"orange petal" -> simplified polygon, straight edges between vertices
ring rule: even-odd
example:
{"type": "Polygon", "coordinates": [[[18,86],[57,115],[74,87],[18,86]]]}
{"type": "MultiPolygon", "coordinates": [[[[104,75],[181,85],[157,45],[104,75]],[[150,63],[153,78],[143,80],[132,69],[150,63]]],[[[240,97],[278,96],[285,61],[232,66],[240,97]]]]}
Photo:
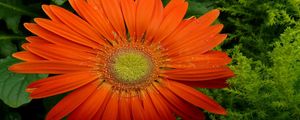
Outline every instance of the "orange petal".
{"type": "Polygon", "coordinates": [[[90,25],[94,27],[94,29],[104,37],[104,38],[101,39],[110,40],[114,39],[114,35],[113,35],[112,31],[114,31],[107,18],[106,19],[102,10],[100,13],[100,10],[94,7],[86,2],[82,0],[69,0],[69,2],[72,6],[74,8],[82,8],[80,9],[74,9],[78,12],[76,13],[80,13],[81,16],[86,19],[86,20],[90,25]]]}
{"type": "Polygon", "coordinates": [[[173,48],[170,46],[167,47],[169,51],[167,53],[169,57],[171,57],[183,55],[188,56],[186,55],[202,54],[211,50],[215,47],[221,43],[226,39],[227,35],[225,34],[216,34],[218,35],[213,35],[206,37],[208,38],[204,38],[198,37],[201,39],[193,39],[199,42],[197,42],[187,41],[187,42],[179,44],[173,46],[173,48]]]}
{"type": "Polygon", "coordinates": [[[137,1],[136,16],[136,33],[139,39],[140,38],[144,35],[144,33],[146,30],[149,23],[151,22],[155,5],[156,0],[137,0],[136,3],[137,1]]]}
{"type": "Polygon", "coordinates": [[[70,113],[74,110],[88,98],[96,89],[99,84],[99,81],[96,81],[94,82],[79,88],[73,92],[64,97],[61,101],[54,106],[47,115],[46,118],[46,120],[59,120],[61,119],[70,113]]]}
{"type": "Polygon", "coordinates": [[[186,102],[179,98],[173,93],[166,88],[156,83],[156,85],[154,82],[154,84],[156,88],[163,96],[168,102],[168,103],[171,107],[174,112],[179,115],[184,119],[189,120],[204,120],[205,116],[204,116],[203,112],[199,111],[199,109],[198,109],[194,106],[189,103],[186,102]]]}
{"type": "Polygon", "coordinates": [[[40,37],[36,36],[28,36],[30,37],[26,37],[26,40],[31,43],[45,43],[50,44],[52,43],[40,37]]]}
{"type": "Polygon", "coordinates": [[[111,40],[115,39],[116,36],[115,36],[117,32],[116,31],[112,25],[111,21],[107,18],[103,9],[102,5],[101,0],[87,0],[88,3],[90,8],[93,8],[94,14],[97,16],[93,16],[92,20],[93,19],[97,19],[96,23],[97,22],[101,24],[103,28],[107,33],[110,37],[106,38],[108,39],[110,38],[111,40]],[[104,22],[101,22],[102,21],[104,22]]]}
{"type": "Polygon", "coordinates": [[[102,119],[105,120],[117,120],[118,116],[118,105],[119,107],[118,100],[119,94],[116,92],[114,92],[111,97],[111,98],[108,103],[104,112],[103,115],[102,119]]]}
{"type": "MultiPolygon", "coordinates": [[[[104,105],[105,98],[110,96],[108,95],[111,94],[111,85],[104,82],[97,88],[97,89],[89,98],[76,109],[72,112],[68,118],[68,119],[73,120],[91,120],[92,118],[100,108],[103,103],[104,105]]],[[[103,107],[102,109],[104,109],[103,107]]]]}
{"type": "Polygon", "coordinates": [[[130,34],[131,38],[131,39],[135,37],[136,33],[135,27],[136,25],[136,17],[135,19],[136,13],[136,4],[134,0],[120,0],[121,7],[122,9],[123,15],[126,25],[127,28],[130,34]]]}
{"type": "Polygon", "coordinates": [[[119,104],[118,102],[119,106],[119,111],[118,109],[119,116],[119,120],[129,120],[133,119],[131,117],[131,108],[130,99],[127,93],[126,92],[122,92],[120,97],[119,98],[119,104]]]}
{"type": "Polygon", "coordinates": [[[195,17],[191,17],[191,18],[183,20],[179,25],[166,39],[162,41],[162,44],[166,45],[164,46],[169,46],[171,44],[171,45],[178,41],[178,40],[183,41],[187,38],[185,37],[189,37],[194,34],[199,34],[201,30],[196,29],[200,27],[196,22],[195,23],[196,19],[195,17]],[[170,41],[171,41],[173,42],[170,43],[170,41]],[[197,31],[197,33],[194,32],[197,31]]]}
{"type": "MultiPolygon", "coordinates": [[[[199,54],[209,51],[204,51],[200,48],[206,48],[211,43],[213,43],[215,38],[221,35],[217,34],[222,30],[223,26],[222,24],[218,24],[205,29],[200,32],[186,32],[188,31],[179,33],[173,37],[164,40],[166,41],[162,42],[162,45],[167,48],[168,54],[169,56],[180,55],[188,55],[199,54]]],[[[192,30],[195,31],[199,31],[197,30],[192,30]]],[[[210,50],[213,48],[209,49],[210,50]]]]}
{"type": "Polygon", "coordinates": [[[194,105],[204,109],[210,112],[214,112],[213,113],[225,115],[226,114],[226,110],[212,99],[198,91],[193,88],[180,83],[168,80],[166,80],[166,85],[169,89],[171,91],[178,96],[188,102],[194,105]]]}
{"type": "Polygon", "coordinates": [[[171,12],[172,12],[173,8],[174,9],[179,5],[185,2],[185,0],[170,0],[170,1],[166,6],[164,9],[164,15],[166,15],[171,12]]]}
{"type": "MultiPolygon", "coordinates": [[[[176,28],[176,30],[171,34],[174,36],[171,36],[167,37],[171,40],[175,38],[177,38],[177,40],[185,39],[188,37],[194,36],[196,35],[200,35],[203,33],[211,32],[211,29],[213,28],[208,28],[209,26],[210,25],[215,21],[219,14],[219,10],[213,10],[209,12],[197,19],[194,17],[192,17],[183,21],[180,25],[180,26],[176,28]],[[205,29],[207,30],[202,30],[205,29]]],[[[197,38],[196,36],[195,38],[197,38]]]]}
{"type": "Polygon", "coordinates": [[[96,56],[97,55],[88,53],[80,51],[79,51],[72,49],[67,49],[60,46],[55,45],[51,44],[44,44],[34,43],[30,43],[27,47],[28,51],[30,51],[35,54],[40,56],[49,60],[54,60],[71,61],[91,61],[95,62],[96,58],[96,56]]]}
{"type": "Polygon", "coordinates": [[[21,73],[32,73],[51,74],[60,74],[73,72],[78,71],[89,71],[93,68],[87,65],[83,65],[86,63],[72,62],[54,61],[33,61],[31,62],[24,62],[15,64],[9,67],[9,70],[14,72],[21,73]]]}
{"type": "Polygon", "coordinates": [[[154,105],[151,100],[150,96],[144,91],[143,92],[144,97],[143,101],[144,109],[145,119],[148,120],[157,120],[161,119],[158,112],[157,112],[155,107],[154,106],[154,105]]]}
{"type": "Polygon", "coordinates": [[[42,5],[42,8],[43,10],[51,20],[57,22],[61,22],[61,21],[54,13],[50,8],[49,5],[42,5]]]}
{"type": "Polygon", "coordinates": [[[231,58],[229,58],[225,52],[215,51],[210,51],[204,54],[198,55],[178,56],[176,57],[171,57],[168,63],[166,64],[192,64],[196,63],[209,65],[220,66],[229,64],[231,62],[231,58]]]}
{"type": "Polygon", "coordinates": [[[204,53],[212,49],[224,41],[227,37],[227,35],[225,34],[222,34],[218,35],[212,39],[208,42],[207,41],[205,46],[204,46],[199,50],[197,50],[201,53],[204,53]]]}
{"type": "MultiPolygon", "coordinates": [[[[34,19],[36,23],[45,29],[50,31],[67,39],[82,45],[84,45],[91,48],[95,49],[99,48],[99,44],[93,41],[89,40],[88,40],[83,36],[77,33],[64,24],[60,23],[57,23],[46,19],[40,18],[36,18],[34,19]]],[[[44,32],[43,30],[42,32],[44,32]]]]}
{"type": "Polygon", "coordinates": [[[50,8],[59,19],[66,25],[71,29],[79,34],[80,34],[86,38],[87,39],[93,40],[93,41],[98,43],[102,45],[104,45],[106,44],[100,37],[95,31],[93,27],[91,27],[88,23],[72,13],[60,7],[54,5],[50,5],[50,8]]]}
{"type": "Polygon", "coordinates": [[[221,67],[230,63],[231,62],[231,58],[225,53],[220,51],[210,51],[203,54],[195,55],[185,55],[175,56],[171,57],[165,61],[165,67],[167,67],[176,68],[176,69],[168,71],[169,72],[176,72],[177,70],[190,69],[212,69],[216,68],[221,67]]]}
{"type": "Polygon", "coordinates": [[[96,51],[90,48],[76,43],[57,35],[43,28],[36,24],[30,23],[25,23],[24,25],[28,30],[37,35],[45,40],[49,41],[48,42],[56,44],[66,48],[70,48],[70,46],[74,49],[78,49],[82,51],[85,51],[93,53],[96,51]]]}
{"type": "Polygon", "coordinates": [[[202,26],[204,26],[202,27],[208,26],[214,22],[218,17],[220,13],[220,11],[216,9],[215,9],[213,10],[212,10],[208,12],[202,16],[198,18],[197,22],[202,26]]]}
{"type": "Polygon", "coordinates": [[[149,45],[150,42],[151,44],[152,39],[156,34],[158,30],[160,25],[163,18],[163,5],[161,0],[155,0],[155,7],[153,13],[152,19],[150,23],[148,25],[146,33],[146,39],[149,45]]]}
{"type": "Polygon", "coordinates": [[[158,91],[155,90],[155,88],[149,88],[148,90],[148,94],[150,97],[153,104],[161,118],[167,120],[174,120],[176,119],[174,115],[171,112],[169,108],[162,97],[158,92],[158,91]]]}
{"type": "Polygon", "coordinates": [[[228,87],[228,84],[226,82],[228,78],[223,78],[219,79],[210,80],[198,81],[177,81],[179,82],[189,86],[203,88],[223,88],[228,87]]]}
{"type": "Polygon", "coordinates": [[[193,75],[197,76],[199,73],[199,76],[204,76],[202,75],[206,76],[205,75],[209,76],[213,74],[220,73],[230,73],[231,70],[226,66],[218,66],[202,67],[198,67],[197,65],[193,68],[177,69],[169,70],[165,70],[164,73],[168,75],[172,75],[179,76],[184,75],[182,76],[187,75],[187,76],[189,75],[193,75]]]}
{"type": "Polygon", "coordinates": [[[181,54],[188,55],[197,54],[201,54],[207,52],[211,50],[215,47],[221,43],[226,39],[227,35],[225,34],[217,34],[219,35],[211,36],[211,38],[204,38],[198,39],[199,41],[199,43],[195,44],[192,43],[194,42],[185,43],[180,47],[178,46],[177,48],[173,49],[173,51],[168,54],[173,55],[172,52],[173,54],[175,50],[178,50],[182,53],[178,53],[181,54]],[[190,45],[189,47],[186,45],[190,45]]]}
{"type": "Polygon", "coordinates": [[[110,100],[112,93],[113,92],[109,92],[107,96],[103,98],[102,96],[101,99],[105,99],[104,100],[101,106],[96,112],[96,113],[91,120],[101,120],[104,112],[108,103],[110,100]]]}
{"type": "Polygon", "coordinates": [[[106,16],[111,23],[112,25],[120,36],[123,36],[123,38],[126,38],[126,33],[124,21],[122,13],[120,4],[120,0],[101,0],[102,4],[102,6],[106,15],[106,16]]]}
{"type": "Polygon", "coordinates": [[[85,71],[83,72],[75,72],[57,76],[45,78],[37,81],[30,84],[27,89],[31,92],[30,97],[33,98],[42,98],[51,96],[67,92],[75,89],[87,84],[88,83],[97,79],[98,77],[98,75],[94,73],[85,71]]]}
{"type": "Polygon", "coordinates": [[[132,115],[134,120],[144,120],[145,118],[143,111],[144,111],[142,104],[142,102],[140,98],[138,97],[140,96],[133,96],[135,97],[131,97],[131,107],[132,115]]]}
{"type": "Polygon", "coordinates": [[[192,70],[187,70],[177,73],[169,73],[165,75],[165,77],[173,80],[184,81],[195,81],[212,80],[217,79],[228,78],[234,76],[234,73],[227,67],[220,67],[219,69],[217,68],[212,69],[208,70],[197,70],[190,69],[192,70]]]}
{"type": "Polygon", "coordinates": [[[71,6],[76,12],[80,17],[84,18],[84,14],[83,16],[84,13],[80,10],[84,8],[79,8],[78,4],[74,3],[77,1],[71,0],[68,1],[71,6]]]}
{"type": "Polygon", "coordinates": [[[36,55],[31,53],[32,52],[25,51],[21,51],[23,52],[18,52],[13,54],[12,56],[18,59],[25,61],[35,61],[46,60],[36,55]]]}
{"type": "MultiPolygon", "coordinates": [[[[185,38],[184,40],[194,42],[200,40],[202,41],[198,41],[200,42],[204,41],[206,39],[211,38],[215,36],[223,29],[224,25],[222,24],[215,24],[217,25],[210,26],[203,28],[198,28],[201,26],[197,25],[196,27],[197,27],[196,29],[192,27],[189,28],[191,29],[186,28],[184,32],[186,33],[184,34],[179,34],[176,36],[175,37],[185,38]],[[189,30],[189,34],[188,32],[189,30]]],[[[193,23],[195,23],[194,21],[193,23]]]]}
{"type": "Polygon", "coordinates": [[[25,50],[28,50],[27,47],[29,44],[30,43],[25,43],[20,46],[25,50]]]}
{"type": "Polygon", "coordinates": [[[160,41],[164,39],[175,30],[176,26],[177,28],[178,26],[182,20],[187,10],[188,5],[187,2],[181,2],[183,3],[179,4],[168,13],[165,13],[165,10],[164,13],[165,17],[164,17],[163,21],[162,21],[160,26],[155,37],[154,36],[155,41],[154,42],[158,43],[160,41]]]}

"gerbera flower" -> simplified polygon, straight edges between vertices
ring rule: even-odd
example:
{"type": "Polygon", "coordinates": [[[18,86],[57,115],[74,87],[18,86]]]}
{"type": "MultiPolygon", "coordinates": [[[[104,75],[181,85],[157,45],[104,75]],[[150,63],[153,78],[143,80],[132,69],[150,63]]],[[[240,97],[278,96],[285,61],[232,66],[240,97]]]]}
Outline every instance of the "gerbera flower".
{"type": "Polygon", "coordinates": [[[35,23],[26,23],[25,27],[37,36],[27,37],[28,43],[23,44],[24,51],[13,54],[16,58],[26,61],[11,66],[9,70],[20,73],[58,74],[53,76],[31,83],[27,90],[33,99],[43,98],[69,92],[48,114],[46,119],[51,120],[61,119],[66,116],[70,119],[88,120],[95,119],[111,120],[116,119],[125,120],[134,119],[139,120],[146,119],[155,120],[162,119],[166,120],[176,119],[176,115],[188,120],[193,119],[204,119],[204,115],[198,108],[217,114],[226,114],[225,110],[212,99],[198,91],[193,87],[208,88],[222,88],[227,86],[226,79],[233,76],[232,71],[226,66],[231,60],[224,52],[210,50],[226,39],[226,34],[219,34],[224,25],[219,24],[211,25],[219,14],[219,10],[213,10],[199,18],[192,17],[183,21],[188,5],[184,0],[173,0],[164,8],[160,0],[68,0],[79,16],[60,7],[52,5],[42,5],[43,9],[50,19],[38,18],[34,19],[35,23]]]}

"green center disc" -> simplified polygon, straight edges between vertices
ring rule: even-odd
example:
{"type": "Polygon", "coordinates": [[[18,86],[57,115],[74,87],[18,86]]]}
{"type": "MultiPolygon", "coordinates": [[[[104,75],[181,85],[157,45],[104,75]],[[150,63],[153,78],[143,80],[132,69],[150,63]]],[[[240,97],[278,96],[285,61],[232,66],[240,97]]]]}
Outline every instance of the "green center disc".
{"type": "Polygon", "coordinates": [[[125,52],[120,52],[113,57],[112,70],[112,71],[117,79],[120,81],[124,82],[129,83],[137,82],[141,80],[149,74],[151,67],[151,62],[148,56],[147,56],[143,53],[136,51],[123,51],[125,52]]]}

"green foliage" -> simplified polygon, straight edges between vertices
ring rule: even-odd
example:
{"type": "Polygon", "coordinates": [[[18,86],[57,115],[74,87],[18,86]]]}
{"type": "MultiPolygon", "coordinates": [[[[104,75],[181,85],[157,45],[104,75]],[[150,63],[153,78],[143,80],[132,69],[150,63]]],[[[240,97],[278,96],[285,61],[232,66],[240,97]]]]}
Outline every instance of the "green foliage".
{"type": "Polygon", "coordinates": [[[32,16],[36,16],[36,14],[30,11],[30,9],[25,6],[18,0],[0,0],[0,21],[1,19],[5,20],[8,29],[9,29],[13,30],[14,33],[18,33],[20,32],[18,28],[19,26],[20,20],[22,15],[32,16]]]}
{"type": "MultiPolygon", "coordinates": [[[[217,0],[215,6],[221,8],[222,12],[220,21],[225,24],[225,28],[224,32],[230,33],[230,40],[234,43],[238,43],[242,45],[241,52],[245,53],[244,55],[253,59],[262,61],[265,65],[269,63],[268,52],[273,49],[272,43],[277,40],[280,34],[284,31],[286,27],[295,25],[296,21],[298,21],[300,17],[300,4],[299,0],[217,0]]],[[[231,44],[227,46],[233,46],[231,44]]]]}
{"type": "Polygon", "coordinates": [[[25,93],[25,89],[28,84],[38,79],[44,78],[48,76],[44,75],[37,75],[19,74],[13,73],[9,71],[8,72],[8,67],[15,63],[19,62],[19,61],[10,57],[8,57],[5,59],[0,60],[0,77],[1,75],[0,82],[0,98],[3,102],[11,107],[13,107],[15,108],[20,106],[26,103],[30,102],[30,100],[26,91],[25,93]]]}
{"type": "MultiPolygon", "coordinates": [[[[28,94],[25,90],[26,86],[31,82],[38,79],[46,77],[45,75],[33,75],[17,74],[10,72],[7,68],[11,65],[15,63],[20,62],[19,61],[10,57],[12,53],[19,51],[21,43],[23,43],[25,36],[24,34],[26,33],[22,25],[24,21],[20,21],[23,19],[33,19],[33,17],[40,16],[37,11],[41,10],[38,2],[34,2],[29,0],[24,1],[20,0],[0,0],[0,27],[1,25],[0,32],[0,77],[0,100],[9,106],[15,108],[27,103],[31,101],[28,96],[28,94]],[[40,9],[36,9],[35,5],[38,5],[40,9]]],[[[12,113],[12,115],[17,115],[10,111],[4,119],[13,119],[13,117],[8,115],[8,114],[12,113]]]]}
{"type": "Polygon", "coordinates": [[[4,103],[3,105],[1,100],[0,103],[0,119],[3,120],[20,120],[22,119],[20,114],[17,112],[11,111],[9,107],[4,105],[4,103]]]}
{"type": "Polygon", "coordinates": [[[220,90],[201,90],[214,98],[228,110],[228,116],[221,116],[208,113],[209,119],[218,120],[218,119],[235,120],[263,120],[267,119],[284,120],[296,120],[300,119],[300,32],[300,13],[300,0],[271,0],[215,0],[214,9],[219,7],[222,11],[219,21],[225,25],[224,33],[230,33],[227,42],[222,46],[223,50],[227,50],[233,59],[231,66],[232,70],[235,72],[236,76],[228,81],[231,87],[220,90]]]}
{"type": "Polygon", "coordinates": [[[278,120],[293,120],[300,119],[300,89],[299,91],[300,76],[300,24],[295,27],[293,28],[287,28],[283,34],[281,34],[279,39],[273,44],[274,48],[273,51],[268,53],[269,61],[271,65],[266,66],[262,62],[253,60],[246,57],[239,51],[240,46],[236,46],[231,52],[233,55],[233,65],[231,65],[232,70],[234,70],[236,77],[231,79],[227,82],[232,86],[223,90],[206,92],[218,99],[227,109],[229,113],[227,117],[222,117],[213,115],[209,115],[211,119],[246,120],[254,119],[259,120],[271,119],[278,120]]]}
{"type": "Polygon", "coordinates": [[[202,15],[208,11],[214,8],[212,6],[214,3],[211,1],[203,1],[199,2],[198,0],[188,0],[189,5],[188,10],[186,16],[194,16],[198,17],[202,15]]]}
{"type": "Polygon", "coordinates": [[[51,1],[58,5],[62,5],[68,0],[53,0],[51,1]]]}
{"type": "Polygon", "coordinates": [[[8,56],[17,51],[17,49],[16,45],[11,42],[13,41],[0,41],[1,48],[0,49],[0,57],[3,57],[8,56]]]}

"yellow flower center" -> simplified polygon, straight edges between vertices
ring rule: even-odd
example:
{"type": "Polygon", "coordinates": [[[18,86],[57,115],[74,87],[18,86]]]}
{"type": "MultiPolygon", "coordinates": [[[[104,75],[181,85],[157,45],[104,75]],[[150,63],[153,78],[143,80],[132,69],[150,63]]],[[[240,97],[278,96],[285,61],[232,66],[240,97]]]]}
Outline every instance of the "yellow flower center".
{"type": "Polygon", "coordinates": [[[115,78],[121,82],[126,83],[132,83],[137,82],[148,76],[151,69],[152,64],[151,61],[148,56],[141,52],[132,50],[124,50],[119,52],[113,56],[111,63],[111,71],[115,76],[115,78]]]}
{"type": "Polygon", "coordinates": [[[96,65],[94,70],[99,74],[100,78],[99,80],[107,82],[114,86],[114,90],[133,90],[142,89],[149,85],[154,81],[160,79],[159,74],[161,71],[160,66],[162,66],[162,62],[164,58],[161,55],[159,50],[154,47],[141,45],[142,44],[137,44],[132,43],[132,44],[115,45],[111,48],[108,48],[98,53],[97,61],[98,61],[96,65]]]}

